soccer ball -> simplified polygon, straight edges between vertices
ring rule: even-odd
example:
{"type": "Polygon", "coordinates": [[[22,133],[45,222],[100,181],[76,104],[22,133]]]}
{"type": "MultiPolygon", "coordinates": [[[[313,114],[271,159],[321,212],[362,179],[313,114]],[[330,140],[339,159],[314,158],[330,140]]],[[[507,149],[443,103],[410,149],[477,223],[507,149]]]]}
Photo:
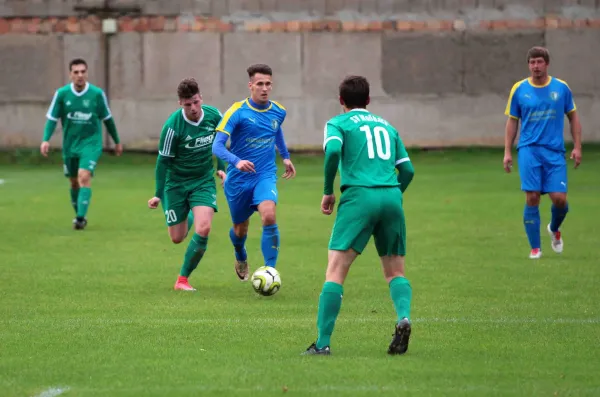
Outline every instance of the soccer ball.
{"type": "Polygon", "coordinates": [[[262,266],[256,270],[253,274],[251,279],[252,285],[255,291],[259,294],[265,296],[270,296],[276,294],[279,290],[281,286],[281,279],[279,273],[275,268],[266,266],[262,266]]]}

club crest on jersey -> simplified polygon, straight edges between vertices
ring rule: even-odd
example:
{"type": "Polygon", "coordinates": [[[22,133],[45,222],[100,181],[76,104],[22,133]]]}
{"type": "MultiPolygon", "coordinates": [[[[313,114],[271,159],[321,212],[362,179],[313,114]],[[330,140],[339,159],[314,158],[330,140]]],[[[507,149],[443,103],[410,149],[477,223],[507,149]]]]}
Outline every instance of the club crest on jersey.
{"type": "Polygon", "coordinates": [[[273,129],[273,130],[277,130],[279,126],[279,124],[277,120],[276,119],[272,119],[274,120],[271,120],[271,125],[273,129]]]}
{"type": "Polygon", "coordinates": [[[82,102],[84,107],[87,107],[85,108],[89,107],[90,103],[90,101],[86,99],[85,98],[82,102]]]}
{"type": "Polygon", "coordinates": [[[550,94],[550,98],[555,101],[557,101],[559,97],[559,96],[558,92],[554,91],[553,90],[550,94]]]}

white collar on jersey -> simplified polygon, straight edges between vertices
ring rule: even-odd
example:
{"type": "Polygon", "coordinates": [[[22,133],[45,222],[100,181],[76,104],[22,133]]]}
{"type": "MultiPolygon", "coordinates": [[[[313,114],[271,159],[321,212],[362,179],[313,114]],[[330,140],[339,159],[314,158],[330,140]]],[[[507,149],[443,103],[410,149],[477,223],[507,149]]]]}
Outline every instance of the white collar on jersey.
{"type": "Polygon", "coordinates": [[[351,111],[366,112],[370,112],[366,109],[362,108],[355,108],[350,110],[351,111]]]}
{"type": "Polygon", "coordinates": [[[201,116],[197,122],[194,122],[188,119],[185,114],[183,107],[181,110],[184,120],[188,123],[194,126],[199,126],[203,119],[205,114],[204,115],[204,111],[201,109],[202,114],[201,115],[201,116]]]}
{"type": "Polygon", "coordinates": [[[89,87],[89,83],[87,81],[85,87],[81,92],[78,92],[76,91],[74,83],[71,83],[70,87],[72,92],[77,96],[82,96],[88,91],[89,87]]]}

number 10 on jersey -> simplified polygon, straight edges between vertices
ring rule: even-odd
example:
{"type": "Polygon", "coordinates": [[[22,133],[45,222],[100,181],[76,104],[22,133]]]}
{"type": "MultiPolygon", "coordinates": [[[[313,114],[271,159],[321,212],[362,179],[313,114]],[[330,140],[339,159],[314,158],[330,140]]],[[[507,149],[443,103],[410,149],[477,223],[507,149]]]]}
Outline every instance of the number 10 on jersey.
{"type": "Polygon", "coordinates": [[[375,141],[375,145],[378,157],[383,160],[388,160],[391,156],[390,140],[388,131],[384,128],[380,126],[374,127],[372,132],[370,126],[366,125],[360,126],[360,130],[365,132],[367,143],[368,156],[371,160],[375,158],[375,153],[373,141],[375,141]]]}

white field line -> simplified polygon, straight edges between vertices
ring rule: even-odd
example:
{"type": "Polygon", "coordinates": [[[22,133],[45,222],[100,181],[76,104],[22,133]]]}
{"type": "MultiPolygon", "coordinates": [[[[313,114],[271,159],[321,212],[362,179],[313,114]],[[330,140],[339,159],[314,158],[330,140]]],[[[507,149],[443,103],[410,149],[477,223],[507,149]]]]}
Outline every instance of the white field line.
{"type": "Polygon", "coordinates": [[[52,387],[50,388],[45,390],[41,393],[35,396],[36,397],[55,397],[60,395],[70,390],[70,388],[68,387],[52,387]]]}
{"type": "MultiPolygon", "coordinates": [[[[169,325],[192,324],[221,325],[244,324],[254,324],[259,325],[263,324],[280,325],[313,325],[316,320],[316,313],[314,317],[298,318],[258,318],[250,317],[241,319],[231,318],[144,318],[136,319],[74,318],[34,319],[8,319],[0,320],[0,324],[43,324],[70,325],[128,325],[169,325]]],[[[487,318],[430,317],[432,318],[414,318],[410,321],[416,324],[497,324],[501,325],[520,324],[600,324],[600,318],[529,318],[509,317],[487,318]]],[[[339,318],[336,323],[379,323],[383,324],[394,323],[395,317],[390,314],[389,318],[339,318]]]]}
{"type": "MultiPolygon", "coordinates": [[[[309,393],[319,395],[329,392],[337,394],[347,394],[354,395],[358,393],[389,392],[395,395],[402,392],[415,393],[422,393],[428,395],[432,393],[440,394],[471,393],[477,395],[499,392],[519,395],[522,390],[507,390],[501,387],[487,384],[447,386],[438,387],[434,386],[420,386],[404,384],[386,386],[368,385],[348,385],[336,384],[317,386],[287,386],[283,384],[270,386],[256,385],[252,386],[213,386],[200,384],[198,385],[168,387],[154,386],[134,386],[118,388],[76,388],[77,391],[103,394],[108,395],[122,393],[140,395],[147,393],[160,393],[165,395],[178,394],[187,394],[195,392],[214,393],[273,393],[280,392],[309,393]]],[[[575,393],[575,395],[600,393],[600,387],[581,387],[567,388],[556,387],[558,391],[569,394],[575,393]]],[[[306,360],[313,360],[315,357],[307,357],[306,360]]]]}

